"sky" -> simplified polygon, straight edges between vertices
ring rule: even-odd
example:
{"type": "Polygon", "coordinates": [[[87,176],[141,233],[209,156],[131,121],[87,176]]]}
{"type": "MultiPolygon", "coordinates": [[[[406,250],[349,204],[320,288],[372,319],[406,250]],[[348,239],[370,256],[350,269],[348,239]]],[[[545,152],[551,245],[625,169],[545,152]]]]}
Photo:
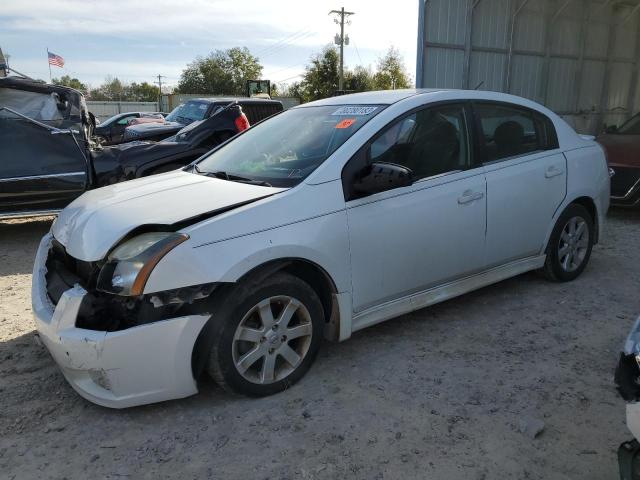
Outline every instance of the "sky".
{"type": "Polygon", "coordinates": [[[9,65],[18,71],[35,78],[50,79],[46,53],[47,48],[65,59],[65,68],[51,67],[54,78],[67,74],[95,87],[101,84],[108,75],[129,82],[157,81],[157,75],[161,73],[165,85],[176,86],[182,71],[189,62],[214,50],[246,45],[264,66],[263,77],[277,83],[298,81],[310,56],[332,42],[339,28],[328,11],[343,8],[354,13],[344,31],[350,37],[350,45],[345,47],[345,66],[361,65],[375,67],[378,59],[393,45],[403,55],[409,74],[415,79],[418,0],[397,0],[383,3],[375,0],[296,0],[152,0],[0,0],[0,48],[10,56],[9,65]]]}

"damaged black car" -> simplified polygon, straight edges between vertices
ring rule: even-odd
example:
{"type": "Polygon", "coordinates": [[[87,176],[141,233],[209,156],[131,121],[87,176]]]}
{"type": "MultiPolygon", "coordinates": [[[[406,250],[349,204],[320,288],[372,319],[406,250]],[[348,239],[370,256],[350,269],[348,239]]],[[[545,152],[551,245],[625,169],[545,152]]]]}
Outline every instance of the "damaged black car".
{"type": "Polygon", "coordinates": [[[234,101],[219,107],[205,119],[193,122],[170,137],[158,142],[150,141],[136,141],[114,146],[104,147],[92,139],[96,121],[89,112],[83,95],[77,90],[20,77],[0,78],[0,143],[3,147],[0,151],[0,219],[55,214],[87,190],[119,182],[172,170],[185,166],[203,154],[250,126],[249,120],[238,103],[234,101]]]}

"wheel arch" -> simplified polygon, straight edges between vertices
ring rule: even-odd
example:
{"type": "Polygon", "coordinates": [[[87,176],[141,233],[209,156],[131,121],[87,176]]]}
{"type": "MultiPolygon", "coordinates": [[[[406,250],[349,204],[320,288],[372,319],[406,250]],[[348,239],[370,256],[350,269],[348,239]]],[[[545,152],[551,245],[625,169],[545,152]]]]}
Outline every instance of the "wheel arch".
{"type": "Polygon", "coordinates": [[[582,196],[575,199],[567,205],[574,204],[578,204],[584,207],[589,213],[593,222],[595,234],[594,239],[594,244],[597,244],[599,240],[599,228],[598,211],[595,202],[592,197],[586,196],[582,196]]]}
{"type": "Polygon", "coordinates": [[[307,259],[295,257],[270,260],[253,268],[239,278],[237,282],[258,282],[279,271],[284,271],[299,278],[309,284],[318,295],[323,306],[326,324],[330,322],[334,306],[333,295],[337,294],[338,290],[334,281],[327,271],[322,267],[316,263],[307,259]]]}
{"type": "Polygon", "coordinates": [[[598,243],[600,231],[600,224],[597,205],[593,198],[587,195],[582,195],[574,197],[570,200],[566,200],[557,210],[553,218],[550,226],[547,232],[544,243],[542,253],[546,252],[553,231],[559,218],[568,207],[573,204],[577,204],[582,206],[587,209],[592,218],[595,232],[594,244],[598,243]]]}
{"type": "MultiPolygon", "coordinates": [[[[235,288],[241,285],[259,284],[270,276],[278,272],[286,272],[308,283],[319,296],[324,312],[324,335],[326,339],[333,341],[339,340],[340,332],[340,310],[337,298],[338,290],[333,279],[325,269],[316,263],[307,259],[295,257],[270,260],[255,267],[246,272],[234,282],[221,284],[212,294],[210,301],[213,305],[233,293],[235,288]]],[[[212,325],[215,313],[209,320],[196,340],[192,353],[192,369],[195,380],[199,377],[204,370],[213,340],[213,330],[212,325]]]]}

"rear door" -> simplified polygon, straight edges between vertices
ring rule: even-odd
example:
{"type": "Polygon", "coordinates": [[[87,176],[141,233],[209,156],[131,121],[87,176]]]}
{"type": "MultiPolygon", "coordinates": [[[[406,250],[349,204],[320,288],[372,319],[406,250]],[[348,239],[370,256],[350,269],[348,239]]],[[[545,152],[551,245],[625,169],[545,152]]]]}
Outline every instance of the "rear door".
{"type": "Polygon", "coordinates": [[[487,219],[486,268],[537,255],[541,251],[554,214],[566,195],[566,159],[559,149],[555,129],[548,118],[537,112],[507,103],[483,102],[472,105],[479,134],[487,184],[487,219]]]}
{"type": "MultiPolygon", "coordinates": [[[[14,213],[58,210],[64,207],[85,190],[87,183],[85,161],[77,145],[69,134],[53,134],[45,128],[22,119],[3,117],[0,121],[0,194],[0,216],[14,213]]],[[[82,139],[77,134],[79,144],[82,148],[82,139]]]]}

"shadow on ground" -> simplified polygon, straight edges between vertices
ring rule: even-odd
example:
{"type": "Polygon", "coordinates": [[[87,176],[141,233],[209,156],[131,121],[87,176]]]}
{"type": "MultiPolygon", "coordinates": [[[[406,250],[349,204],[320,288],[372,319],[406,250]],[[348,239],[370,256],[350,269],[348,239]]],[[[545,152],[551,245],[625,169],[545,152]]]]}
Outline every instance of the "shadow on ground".
{"type": "Polygon", "coordinates": [[[48,217],[36,220],[30,219],[20,220],[0,221],[0,276],[31,273],[33,264],[33,260],[40,240],[51,227],[52,218],[48,217]]]}

